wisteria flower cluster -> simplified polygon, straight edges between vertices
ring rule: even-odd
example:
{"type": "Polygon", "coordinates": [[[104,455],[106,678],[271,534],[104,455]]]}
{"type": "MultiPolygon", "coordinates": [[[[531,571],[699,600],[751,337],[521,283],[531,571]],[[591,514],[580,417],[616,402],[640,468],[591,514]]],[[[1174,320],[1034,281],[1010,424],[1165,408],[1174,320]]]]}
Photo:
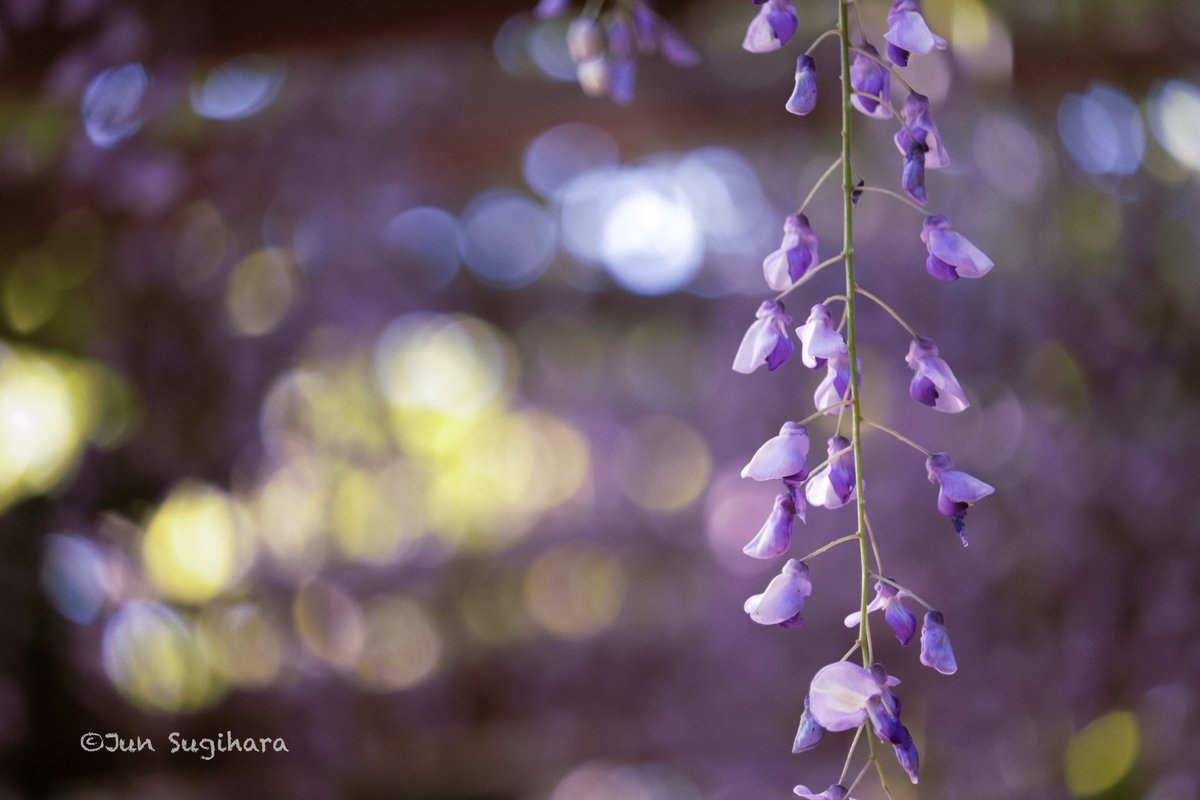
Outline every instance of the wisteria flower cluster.
{"type": "MultiPolygon", "coordinates": [[[[857,529],[799,558],[790,558],[762,592],[747,599],[744,610],[755,623],[789,628],[801,626],[805,602],[815,589],[808,561],[841,544],[856,541],[860,556],[860,607],[845,617],[845,626],[858,632],[852,648],[839,660],[822,667],[812,678],[792,749],[798,753],[815,748],[829,732],[856,731],[841,774],[821,793],[797,784],[795,795],[812,800],[845,800],[874,764],[884,790],[890,796],[875,741],[891,746],[898,762],[914,784],[919,780],[919,755],[911,733],[901,719],[903,704],[894,689],[901,682],[876,661],[870,629],[870,614],[878,611],[901,645],[908,646],[918,636],[918,618],[906,601],[926,607],[920,628],[919,661],[942,674],[953,675],[958,668],[942,613],[882,570],[879,546],[867,514],[862,467],[863,426],[881,429],[924,455],[928,480],[937,487],[936,505],[966,546],[965,520],[968,509],[994,490],[987,483],[957,469],[948,453],[935,453],[862,413],[862,372],[858,354],[856,299],[865,297],[893,317],[911,338],[905,360],[913,374],[909,389],[912,399],[938,412],[959,414],[971,405],[966,394],[933,340],[921,335],[882,299],[859,284],[854,272],[853,211],[864,193],[887,194],[925,217],[919,235],[928,252],[926,271],[939,281],[984,277],[994,263],[940,214],[926,215],[925,170],[949,167],[951,159],[932,116],[929,98],[917,92],[899,71],[914,57],[947,47],[947,41],[931,31],[917,0],[893,0],[882,40],[887,56],[870,40],[860,18],[855,38],[848,21],[852,0],[836,0],[837,22],[797,58],[794,89],[784,106],[790,114],[807,115],[817,107],[820,87],[813,51],[828,37],[840,42],[842,151],[794,213],[784,218],[782,244],[763,260],[763,277],[775,296],[761,304],[735,355],[733,370],[748,374],[764,366],[774,372],[791,359],[797,348],[783,300],[830,265],[843,264],[846,290],[813,305],[805,322],[794,330],[804,368],[825,372],[813,395],[814,412],[803,420],[785,422],[778,435],[763,443],[741,473],[744,478],[779,483],[780,491],[766,520],[743,550],[751,558],[771,559],[787,555],[798,519],[803,524],[811,506],[833,509],[854,505],[857,529]],[[893,120],[897,126],[899,192],[857,180],[851,164],[852,118],[855,111],[872,120],[893,120]],[[821,261],[818,238],[804,212],[823,182],[841,170],[844,226],[841,252],[821,261]],[[810,469],[808,424],[836,414],[836,430],[827,442],[827,458],[810,469]],[[855,778],[848,780],[858,743],[865,738],[870,752],[855,778]],[[898,108],[892,97],[893,81],[908,91],[898,108]],[[861,665],[849,659],[860,651],[861,665]],[[833,321],[840,304],[840,322],[833,321]]],[[[800,26],[794,0],[754,0],[759,9],[747,27],[743,48],[757,54],[787,47],[800,26]]]]}
{"type": "MultiPolygon", "coordinates": [[[[645,0],[592,0],[584,6],[581,15],[571,21],[567,30],[567,47],[575,64],[578,82],[587,95],[600,97],[608,95],[617,104],[629,104],[634,98],[638,54],[659,54],[674,66],[693,66],[699,62],[699,56],[672,25],[661,18],[645,0]]],[[[570,8],[571,0],[540,0],[534,11],[535,17],[549,19],[564,16],[570,8]]]]}

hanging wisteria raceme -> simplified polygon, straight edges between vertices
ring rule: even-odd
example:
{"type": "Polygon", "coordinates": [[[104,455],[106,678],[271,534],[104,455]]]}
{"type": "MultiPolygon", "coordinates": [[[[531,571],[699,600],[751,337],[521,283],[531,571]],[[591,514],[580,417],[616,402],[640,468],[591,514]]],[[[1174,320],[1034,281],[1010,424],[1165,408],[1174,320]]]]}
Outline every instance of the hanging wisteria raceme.
{"type": "MultiPolygon", "coordinates": [[[[693,66],[699,62],[699,55],[682,37],[677,30],[654,11],[647,0],[587,0],[579,16],[570,22],[567,31],[567,47],[576,67],[577,79],[584,92],[591,96],[607,96],[619,104],[627,104],[633,101],[636,77],[637,56],[657,53],[674,66],[693,66]]],[[[533,13],[539,19],[551,19],[565,16],[572,6],[570,0],[540,0],[533,13]]]]}
{"type": "MultiPolygon", "coordinates": [[[[843,264],[845,291],[814,304],[804,324],[794,330],[801,347],[799,361],[810,370],[826,370],[813,395],[815,412],[803,420],[786,422],[779,434],[762,445],[743,471],[743,477],[783,483],[768,518],[743,550],[752,558],[772,559],[789,552],[797,517],[803,523],[810,505],[830,510],[854,504],[856,529],[799,559],[791,557],[763,591],[747,599],[744,611],[758,624],[795,628],[814,585],[808,562],[826,551],[849,541],[858,543],[860,606],[844,622],[858,633],[848,653],[816,672],[810,684],[792,750],[798,754],[819,746],[828,732],[855,731],[841,774],[820,794],[803,783],[794,787],[795,795],[810,800],[846,800],[873,765],[886,795],[891,796],[876,741],[892,746],[897,762],[914,784],[919,780],[919,755],[911,734],[901,720],[902,703],[892,688],[901,683],[876,661],[869,628],[872,612],[878,611],[903,647],[918,637],[918,617],[904,602],[913,601],[927,608],[920,632],[919,663],[948,676],[958,669],[943,614],[882,570],[879,545],[868,519],[862,460],[862,433],[866,426],[888,433],[924,456],[928,480],[937,487],[936,505],[966,546],[965,519],[969,507],[995,490],[988,484],[956,468],[948,453],[934,453],[862,412],[862,368],[858,353],[857,299],[866,298],[896,320],[907,334],[895,346],[907,346],[906,362],[914,374],[908,391],[914,400],[938,412],[959,413],[971,403],[933,340],[916,332],[889,304],[857,282],[854,255],[854,209],[865,192],[889,196],[921,214],[920,240],[928,247],[927,273],[940,281],[983,277],[994,263],[940,214],[926,215],[925,170],[949,167],[950,157],[933,118],[928,97],[916,91],[898,70],[912,57],[948,47],[946,41],[931,30],[917,0],[895,0],[888,11],[888,30],[873,43],[860,17],[855,33],[849,24],[850,0],[836,0],[836,23],[797,57],[794,89],[784,106],[791,114],[806,115],[818,105],[819,83],[813,52],[826,38],[838,41],[840,50],[842,150],[795,212],[783,219],[784,242],[762,262],[765,283],[777,295],[761,304],[732,364],[737,372],[779,369],[794,351],[783,300],[831,264],[843,264]],[[857,180],[852,165],[852,120],[855,111],[872,120],[891,120],[899,126],[893,138],[902,158],[898,174],[901,192],[857,180]],[[818,263],[818,237],[803,212],[823,183],[840,169],[844,232],[840,254],[818,263]],[[837,415],[837,430],[828,440],[826,461],[809,468],[808,424],[827,415],[837,415]],[[865,761],[851,779],[858,744],[867,740],[865,761]],[[892,98],[893,79],[908,92],[898,109],[892,98]],[[840,303],[842,322],[836,325],[830,309],[840,303]],[[858,652],[862,666],[849,660],[858,652]]],[[[749,24],[742,47],[753,53],[770,52],[784,48],[797,32],[799,15],[792,0],[753,0],[759,9],[749,24]]]]}

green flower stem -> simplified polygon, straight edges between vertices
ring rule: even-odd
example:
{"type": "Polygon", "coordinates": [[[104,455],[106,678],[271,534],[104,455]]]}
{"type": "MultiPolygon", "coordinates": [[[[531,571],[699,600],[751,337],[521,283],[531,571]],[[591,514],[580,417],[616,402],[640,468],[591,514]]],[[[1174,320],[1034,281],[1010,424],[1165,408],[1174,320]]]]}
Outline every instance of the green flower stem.
{"type": "Polygon", "coordinates": [[[869,426],[886,433],[916,450],[920,452],[927,457],[933,454],[930,450],[922,446],[906,436],[887,426],[868,420],[862,420],[869,426]]]}
{"type": "Polygon", "coordinates": [[[857,292],[862,295],[873,301],[885,311],[911,335],[914,339],[921,338],[917,331],[902,318],[890,305],[874,294],[859,286],[857,292]]]}
{"type": "Polygon", "coordinates": [[[886,188],[865,185],[857,188],[861,192],[870,192],[882,194],[889,196],[905,204],[916,211],[923,216],[927,216],[929,211],[902,195],[886,188]]]}
{"type": "Polygon", "coordinates": [[[837,783],[843,785],[849,770],[853,755],[865,727],[861,724],[857,729],[851,744],[841,773],[837,783]]]}
{"type": "Polygon", "coordinates": [[[838,157],[817,180],[801,204],[797,211],[797,215],[802,214],[817,192],[828,178],[831,176],[842,163],[842,159],[838,157]]]}
{"type": "Polygon", "coordinates": [[[857,534],[850,534],[830,542],[805,556],[799,560],[806,562],[814,557],[827,551],[840,544],[857,539],[857,534]]]}
{"type": "Polygon", "coordinates": [[[857,289],[854,273],[853,216],[854,176],[851,163],[852,122],[849,27],[848,0],[838,0],[838,29],[840,36],[842,126],[841,130],[843,207],[843,257],[845,266],[847,327],[846,337],[850,367],[851,423],[851,447],[854,459],[857,528],[856,535],[859,540],[861,589],[860,602],[859,643],[862,653],[864,667],[869,668],[873,660],[871,647],[867,609],[870,590],[870,572],[863,479],[863,461],[861,443],[862,416],[855,304],[857,289]]]}
{"type": "Polygon", "coordinates": [[[835,29],[829,29],[815,39],[805,52],[805,55],[810,55],[822,41],[831,36],[836,36],[840,33],[835,29]]]}

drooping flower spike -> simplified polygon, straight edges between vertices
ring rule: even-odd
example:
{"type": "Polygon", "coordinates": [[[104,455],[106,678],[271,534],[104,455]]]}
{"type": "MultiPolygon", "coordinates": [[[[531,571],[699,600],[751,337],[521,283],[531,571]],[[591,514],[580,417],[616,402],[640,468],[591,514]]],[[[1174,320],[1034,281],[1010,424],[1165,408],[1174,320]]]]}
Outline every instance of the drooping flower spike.
{"type": "Polygon", "coordinates": [[[924,166],[929,169],[941,169],[950,166],[950,159],[938,130],[931,116],[929,97],[916,93],[910,93],[906,98],[900,110],[904,125],[894,136],[894,140],[901,154],[907,156],[908,151],[914,145],[914,135],[918,143],[925,145],[924,166]]]}
{"type": "Polygon", "coordinates": [[[808,503],[830,509],[840,508],[848,503],[853,497],[855,492],[856,476],[853,453],[850,440],[840,435],[828,439],[828,449],[829,463],[811,475],[805,486],[805,493],[808,503]]]}
{"type": "MultiPolygon", "coordinates": [[[[865,42],[859,47],[875,58],[873,59],[862,53],[855,54],[850,67],[850,79],[852,89],[882,100],[886,103],[890,101],[890,74],[876,59],[880,58],[877,49],[872,45],[865,42]]],[[[878,119],[886,119],[892,116],[891,110],[871,97],[852,95],[851,104],[865,115],[878,119]]]]}
{"type": "Polygon", "coordinates": [[[780,574],[774,577],[763,593],[751,596],[744,604],[744,609],[753,621],[765,625],[780,625],[784,627],[798,627],[804,623],[800,615],[805,603],[805,599],[812,593],[812,585],[808,577],[808,568],[806,564],[796,559],[790,559],[785,564],[780,574]]]}
{"type": "Polygon", "coordinates": [[[777,50],[789,41],[798,29],[798,16],[791,0],[766,0],[766,3],[757,3],[762,7],[750,23],[742,47],[751,53],[765,53],[777,50]]]}
{"type": "Polygon", "coordinates": [[[929,254],[926,263],[927,271],[935,278],[948,281],[960,278],[981,278],[995,266],[992,260],[962,235],[952,230],[948,218],[942,215],[931,215],[924,220],[921,240],[926,244],[929,254]]]}
{"type": "Polygon", "coordinates": [[[732,366],[733,370],[745,374],[750,374],[765,364],[771,372],[782,365],[792,354],[794,346],[789,337],[788,325],[792,322],[792,318],[784,312],[784,304],[774,301],[764,301],[756,313],[756,321],[749,326],[738,349],[732,366]]]}
{"type": "Polygon", "coordinates": [[[804,54],[797,58],[794,90],[784,107],[791,113],[802,116],[808,114],[815,108],[817,101],[817,87],[815,61],[811,56],[804,54]]]}
{"type": "Polygon", "coordinates": [[[810,369],[817,369],[824,365],[828,359],[847,352],[847,347],[842,335],[838,333],[828,309],[825,304],[817,304],[811,307],[810,314],[804,325],[795,330],[801,345],[801,362],[810,369]]]}
{"type": "Polygon", "coordinates": [[[847,788],[839,784],[835,784],[820,794],[814,794],[807,786],[801,785],[794,787],[794,794],[805,800],[853,800],[853,798],[849,798],[847,788]]]}
{"type": "Polygon", "coordinates": [[[776,291],[782,291],[788,288],[818,262],[818,240],[806,216],[802,214],[793,214],[784,218],[784,234],[780,248],[766,256],[763,262],[764,276],[769,287],[776,291]]]}
{"type": "Polygon", "coordinates": [[[797,516],[804,516],[798,512],[792,493],[781,493],[776,497],[773,509],[769,517],[752,540],[743,548],[743,552],[750,557],[760,559],[770,559],[782,554],[789,548],[793,522],[797,516]]]}
{"type": "Polygon", "coordinates": [[[967,540],[965,536],[965,517],[968,509],[975,503],[994,492],[995,488],[964,472],[955,470],[951,457],[946,453],[937,453],[930,456],[926,462],[928,479],[939,487],[937,502],[938,511],[951,519],[956,533],[960,536],[963,545],[967,547],[967,540]]]}
{"type": "Polygon", "coordinates": [[[884,37],[889,43],[888,52],[890,58],[899,67],[907,66],[910,54],[925,55],[936,49],[946,49],[948,45],[945,39],[933,33],[922,14],[917,0],[893,0],[887,19],[889,27],[884,37]]]}
{"type": "Polygon", "coordinates": [[[940,611],[930,610],[925,614],[921,635],[920,661],[924,665],[934,669],[943,675],[953,675],[957,670],[957,664],[944,623],[944,617],[940,611]]]}
{"type": "MultiPolygon", "coordinates": [[[[868,614],[881,609],[884,610],[886,621],[893,631],[902,646],[907,646],[916,633],[916,615],[902,604],[903,593],[895,587],[880,580],[875,586],[876,596],[867,607],[868,614]]],[[[847,616],[844,621],[845,626],[849,628],[858,626],[861,618],[861,611],[855,611],[847,616]]]]}
{"type": "Polygon", "coordinates": [[[741,472],[741,477],[761,481],[766,481],[783,479],[804,480],[808,474],[806,460],[809,449],[809,441],[806,427],[800,423],[789,421],[782,426],[779,434],[764,442],[741,472]]]}
{"type": "Polygon", "coordinates": [[[910,385],[910,394],[916,401],[945,413],[959,413],[970,406],[962,388],[947,363],[939,357],[939,351],[933,340],[921,337],[912,341],[905,361],[915,373],[910,385]]]}

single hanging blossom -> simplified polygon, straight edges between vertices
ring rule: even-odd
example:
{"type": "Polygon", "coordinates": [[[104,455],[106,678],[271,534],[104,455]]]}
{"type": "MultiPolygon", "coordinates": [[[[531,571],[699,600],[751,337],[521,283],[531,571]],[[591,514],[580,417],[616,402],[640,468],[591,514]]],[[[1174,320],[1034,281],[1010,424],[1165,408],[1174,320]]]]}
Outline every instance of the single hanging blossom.
{"type": "Polygon", "coordinates": [[[636,70],[635,32],[631,18],[623,13],[614,13],[607,26],[607,34],[609,61],[608,95],[616,104],[626,105],[633,102],[636,70]]]}
{"type": "Polygon", "coordinates": [[[834,784],[820,794],[815,794],[807,787],[803,785],[797,785],[793,791],[797,796],[806,800],[853,800],[853,798],[849,798],[847,788],[839,784],[834,784]]]}
{"type": "Polygon", "coordinates": [[[775,370],[787,360],[795,348],[789,337],[788,326],[792,321],[791,317],[784,313],[784,304],[774,301],[764,301],[756,313],[756,321],[750,325],[736,353],[732,368],[739,373],[749,374],[765,364],[769,370],[775,370]]]}
{"type": "Polygon", "coordinates": [[[901,154],[906,155],[914,143],[914,135],[918,142],[927,148],[924,159],[924,166],[929,169],[941,169],[950,166],[950,159],[938,130],[932,118],[930,107],[929,98],[918,93],[910,93],[906,98],[900,111],[905,125],[894,135],[894,140],[901,154]]]}
{"type": "Polygon", "coordinates": [[[941,280],[955,280],[959,278],[979,278],[987,274],[994,266],[993,261],[962,235],[952,230],[948,218],[942,215],[934,215],[926,217],[920,239],[926,244],[929,254],[926,263],[927,270],[932,276],[941,280]]]}
{"type": "Polygon", "coordinates": [[[930,455],[926,462],[929,481],[939,486],[937,505],[938,511],[951,519],[956,532],[960,537],[964,546],[968,546],[964,531],[966,514],[969,507],[983,498],[995,492],[993,487],[964,472],[955,470],[951,457],[946,452],[930,455]]]}
{"type": "MultiPolygon", "coordinates": [[[[814,404],[817,410],[828,408],[849,398],[850,384],[850,363],[848,353],[840,352],[830,356],[826,363],[827,373],[814,392],[814,404]]],[[[833,414],[838,413],[838,409],[832,409],[826,413],[833,414]]]]}
{"type": "Polygon", "coordinates": [[[812,717],[809,698],[805,696],[804,708],[792,748],[793,754],[798,754],[815,748],[823,738],[825,731],[812,717]]]}
{"type": "Polygon", "coordinates": [[[800,115],[806,115],[813,111],[817,102],[817,88],[815,60],[810,56],[805,54],[798,57],[795,74],[795,85],[793,93],[785,105],[786,110],[793,114],[800,115]]]}
{"type": "Polygon", "coordinates": [[[928,201],[927,191],[925,185],[925,162],[926,146],[915,141],[905,154],[901,179],[901,186],[905,193],[916,202],[924,207],[928,201]]]}
{"type": "Polygon", "coordinates": [[[807,476],[806,458],[809,450],[809,442],[806,427],[800,423],[789,421],[782,426],[779,435],[773,437],[760,446],[750,461],[741,472],[741,477],[761,481],[785,479],[804,480],[807,476]]]}
{"type": "Polygon", "coordinates": [[[889,42],[888,53],[892,61],[902,68],[907,65],[910,54],[925,55],[936,49],[946,49],[948,45],[945,39],[933,33],[921,12],[917,0],[893,0],[887,19],[889,28],[883,37],[889,42]]]}
{"type": "Polygon", "coordinates": [[[910,384],[910,395],[920,403],[946,413],[958,413],[968,408],[970,404],[961,387],[947,363],[939,357],[938,348],[932,339],[921,337],[913,340],[905,360],[915,374],[910,384]]]}
{"type": "Polygon", "coordinates": [[[817,369],[824,365],[828,359],[847,352],[847,346],[842,336],[838,333],[828,309],[825,304],[817,304],[811,307],[810,314],[804,325],[795,330],[801,345],[801,359],[803,364],[810,369],[817,369]]]}
{"type": "Polygon", "coordinates": [[[891,692],[890,687],[898,684],[899,680],[885,675],[881,680],[878,674],[846,660],[825,666],[817,672],[810,685],[809,699],[812,716],[815,722],[827,731],[836,732],[856,729],[866,720],[868,701],[873,697],[881,697],[887,692],[889,704],[898,708],[898,698],[891,692]]]}
{"type": "Polygon", "coordinates": [[[755,536],[743,549],[744,553],[752,558],[770,559],[782,554],[789,548],[793,522],[799,514],[791,493],[781,493],[776,497],[771,514],[755,536]]]}
{"type": "Polygon", "coordinates": [[[764,276],[769,287],[776,291],[782,291],[788,288],[818,262],[818,240],[810,225],[806,216],[802,214],[793,214],[784,218],[784,235],[780,248],[766,256],[763,262],[764,276]]]}
{"type": "Polygon", "coordinates": [[[919,755],[910,733],[900,720],[900,706],[898,702],[889,703],[885,694],[872,697],[867,702],[866,712],[877,735],[882,741],[892,744],[898,761],[905,770],[913,784],[918,783],[919,755]]]}
{"type": "Polygon", "coordinates": [[[790,559],[784,566],[780,575],[773,578],[764,592],[747,599],[743,608],[753,621],[765,625],[781,625],[785,627],[798,627],[804,623],[800,615],[805,603],[805,599],[812,593],[812,585],[808,578],[808,568],[806,564],[796,559],[790,559]]]}
{"type": "Polygon", "coordinates": [[[570,23],[567,30],[566,39],[569,53],[574,61],[578,64],[601,57],[603,52],[601,32],[596,20],[590,17],[578,17],[570,23]]]}
{"type": "MultiPolygon", "coordinates": [[[[916,631],[916,615],[904,606],[902,600],[904,593],[886,582],[880,581],[875,584],[876,596],[867,607],[868,614],[881,609],[884,610],[886,621],[893,631],[902,646],[906,646],[912,639],[916,631]]],[[[862,611],[855,611],[845,618],[844,623],[847,628],[859,626],[862,611]]]]}
{"type": "Polygon", "coordinates": [[[805,486],[805,494],[808,502],[815,506],[821,506],[831,509],[839,508],[847,504],[855,494],[856,476],[853,453],[850,440],[842,436],[834,436],[828,440],[828,449],[829,463],[811,475],[805,486]]]}
{"type": "Polygon", "coordinates": [[[957,670],[956,661],[944,623],[942,612],[931,610],[925,614],[921,635],[920,661],[924,665],[930,667],[945,675],[953,675],[957,670]]]}
{"type": "MultiPolygon", "coordinates": [[[[882,104],[876,99],[855,94],[851,96],[851,104],[865,115],[878,119],[888,119],[893,114],[886,104],[890,99],[890,76],[886,69],[877,61],[861,53],[856,53],[850,67],[850,79],[852,89],[882,100],[882,104]]],[[[876,59],[880,58],[877,49],[872,45],[865,42],[860,47],[876,59]]]]}
{"type": "Polygon", "coordinates": [[[798,29],[798,16],[791,0],[766,0],[762,5],[758,13],[749,25],[743,44],[744,49],[753,53],[765,53],[777,50],[789,41],[798,29]]]}
{"type": "Polygon", "coordinates": [[[639,49],[643,54],[649,54],[654,52],[659,43],[660,26],[663,24],[657,15],[645,0],[634,0],[631,13],[639,49]]]}

